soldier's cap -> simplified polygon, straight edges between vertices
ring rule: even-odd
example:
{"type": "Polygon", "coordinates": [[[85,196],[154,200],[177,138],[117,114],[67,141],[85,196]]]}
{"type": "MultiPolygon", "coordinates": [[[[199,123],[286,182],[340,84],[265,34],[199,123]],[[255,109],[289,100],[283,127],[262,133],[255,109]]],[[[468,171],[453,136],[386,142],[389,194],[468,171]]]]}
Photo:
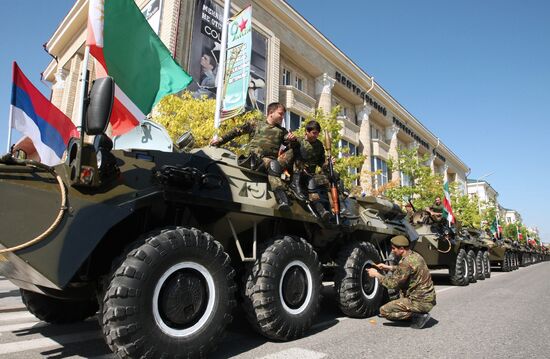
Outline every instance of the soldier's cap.
{"type": "Polygon", "coordinates": [[[408,247],[409,245],[409,241],[406,237],[402,235],[399,235],[394,237],[390,240],[393,245],[397,247],[408,247]]]}

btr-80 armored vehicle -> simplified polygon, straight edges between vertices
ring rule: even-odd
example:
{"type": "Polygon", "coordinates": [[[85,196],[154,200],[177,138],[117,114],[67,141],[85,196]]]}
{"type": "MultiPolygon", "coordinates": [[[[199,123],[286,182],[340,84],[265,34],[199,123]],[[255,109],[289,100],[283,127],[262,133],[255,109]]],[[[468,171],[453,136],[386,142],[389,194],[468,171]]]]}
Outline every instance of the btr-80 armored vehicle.
{"type": "Polygon", "coordinates": [[[489,263],[488,244],[481,240],[477,231],[450,227],[443,221],[434,219],[429,212],[423,210],[415,212],[412,218],[413,225],[418,233],[419,238],[413,249],[422,255],[430,269],[448,269],[451,283],[460,286],[464,286],[490,277],[491,272],[489,263]]]}
{"type": "MultiPolygon", "coordinates": [[[[349,197],[347,212],[340,224],[324,223],[296,200],[289,211],[279,211],[264,174],[240,167],[235,154],[225,149],[209,147],[183,152],[164,152],[153,150],[113,150],[111,141],[104,135],[112,99],[113,83],[108,79],[96,80],[84,121],[84,133],[95,138],[93,146],[78,138],[70,140],[65,163],[51,168],[34,162],[5,155],[0,162],[0,220],[3,228],[0,243],[0,273],[21,288],[22,299],[29,311],[42,320],[54,323],[75,322],[97,314],[105,339],[112,351],[121,357],[197,357],[213,349],[230,321],[240,291],[245,312],[256,329],[271,339],[288,340],[304,336],[319,310],[323,273],[330,274],[336,288],[339,308],[348,316],[363,318],[376,314],[384,296],[383,288],[364,271],[371,262],[379,262],[389,254],[389,237],[406,232],[400,220],[405,216],[398,207],[386,201],[370,197],[355,201],[349,197]]],[[[179,143],[185,147],[187,137],[179,143]]]]}

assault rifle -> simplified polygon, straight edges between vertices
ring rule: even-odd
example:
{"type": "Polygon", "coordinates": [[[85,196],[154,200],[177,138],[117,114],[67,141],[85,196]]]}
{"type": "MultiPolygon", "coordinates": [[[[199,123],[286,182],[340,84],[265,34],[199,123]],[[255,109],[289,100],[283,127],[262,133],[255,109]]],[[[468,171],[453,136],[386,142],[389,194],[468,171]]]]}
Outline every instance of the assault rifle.
{"type": "Polygon", "coordinates": [[[335,175],[334,170],[332,159],[331,146],[331,137],[328,131],[325,129],[325,148],[328,153],[328,163],[329,175],[330,191],[332,203],[332,210],[335,216],[336,224],[340,225],[340,211],[339,204],[338,185],[338,181],[335,175]]]}

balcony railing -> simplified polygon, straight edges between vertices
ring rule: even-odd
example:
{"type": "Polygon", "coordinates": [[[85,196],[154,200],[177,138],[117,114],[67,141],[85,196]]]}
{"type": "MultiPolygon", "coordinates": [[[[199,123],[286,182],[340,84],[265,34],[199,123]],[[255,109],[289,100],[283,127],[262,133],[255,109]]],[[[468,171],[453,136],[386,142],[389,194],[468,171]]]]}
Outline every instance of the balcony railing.
{"type": "Polygon", "coordinates": [[[302,91],[292,86],[286,85],[280,85],[279,88],[279,101],[286,106],[286,108],[290,110],[294,110],[302,114],[309,114],[314,112],[316,104],[316,100],[302,91]]]}
{"type": "Polygon", "coordinates": [[[373,151],[372,155],[380,158],[385,159],[389,158],[389,152],[390,146],[386,143],[381,140],[377,139],[372,139],[372,145],[373,151]]]}
{"type": "Polygon", "coordinates": [[[349,117],[340,115],[336,117],[342,126],[342,136],[347,140],[355,144],[359,144],[359,137],[360,127],[353,123],[349,117]]]}

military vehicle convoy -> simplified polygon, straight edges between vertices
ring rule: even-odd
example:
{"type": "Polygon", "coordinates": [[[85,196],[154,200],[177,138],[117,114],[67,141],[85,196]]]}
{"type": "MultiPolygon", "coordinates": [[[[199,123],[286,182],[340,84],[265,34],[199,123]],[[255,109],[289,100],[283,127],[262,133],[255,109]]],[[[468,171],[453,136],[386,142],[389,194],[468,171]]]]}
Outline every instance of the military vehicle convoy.
{"type": "MultiPolygon", "coordinates": [[[[86,136],[96,136],[93,145],[76,138],[69,142],[65,163],[52,167],[7,155],[0,160],[0,220],[3,228],[0,243],[0,273],[20,288],[23,300],[29,311],[42,320],[53,323],[68,323],[83,320],[97,313],[105,340],[118,357],[201,356],[215,347],[232,317],[234,307],[240,302],[253,327],[266,337],[278,340],[290,340],[304,336],[319,310],[322,280],[333,280],[337,293],[338,306],[346,315],[360,318],[375,315],[385,295],[381,285],[365,273],[368,264],[386,259],[390,251],[388,238],[406,232],[402,211],[393,203],[372,197],[356,200],[348,198],[341,225],[323,222],[298,201],[293,201],[290,211],[279,211],[265,175],[239,166],[235,154],[225,149],[209,147],[178,152],[164,152],[153,150],[112,150],[112,143],[104,133],[108,121],[114,85],[110,79],[100,79],[93,86],[83,128],[86,136]]],[[[178,141],[179,148],[188,149],[191,137],[187,134],[178,141]]]]}
{"type": "Polygon", "coordinates": [[[492,244],[481,238],[480,233],[474,230],[450,228],[440,220],[436,220],[426,211],[422,210],[415,212],[412,218],[413,225],[419,236],[418,240],[415,245],[414,250],[423,256],[430,269],[448,269],[450,280],[453,285],[463,286],[491,277],[491,270],[488,251],[492,244]]]}

